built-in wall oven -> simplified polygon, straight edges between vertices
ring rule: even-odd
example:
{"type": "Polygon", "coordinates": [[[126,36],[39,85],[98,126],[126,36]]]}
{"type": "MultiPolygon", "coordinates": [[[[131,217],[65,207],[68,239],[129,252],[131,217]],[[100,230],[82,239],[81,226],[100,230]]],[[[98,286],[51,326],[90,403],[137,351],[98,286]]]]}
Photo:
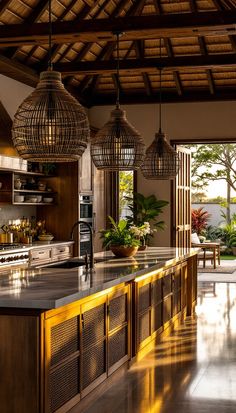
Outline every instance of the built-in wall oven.
{"type": "MultiPolygon", "coordinates": [[[[93,197],[92,195],[80,194],[79,198],[79,202],[80,220],[81,220],[90,224],[93,231],[93,197]]],[[[82,256],[90,252],[90,246],[91,244],[89,231],[87,227],[87,226],[81,224],[79,227],[79,255],[82,256]]]]}

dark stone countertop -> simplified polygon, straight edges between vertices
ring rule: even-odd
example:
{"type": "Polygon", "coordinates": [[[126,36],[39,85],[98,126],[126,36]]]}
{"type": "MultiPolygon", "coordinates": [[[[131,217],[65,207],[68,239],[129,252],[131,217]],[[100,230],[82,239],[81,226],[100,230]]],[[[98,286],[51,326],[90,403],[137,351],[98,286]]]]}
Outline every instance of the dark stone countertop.
{"type": "Polygon", "coordinates": [[[188,249],[183,249],[164,247],[152,247],[137,253],[135,257],[127,258],[116,258],[109,252],[95,254],[95,258],[99,261],[95,264],[94,272],[86,272],[84,267],[79,267],[71,269],[43,268],[45,269],[10,269],[0,272],[0,308],[7,308],[50,309],[57,308],[120,284],[134,279],[139,276],[145,275],[152,271],[156,271],[164,267],[174,265],[183,260],[196,254],[199,250],[194,248],[188,249]]]}

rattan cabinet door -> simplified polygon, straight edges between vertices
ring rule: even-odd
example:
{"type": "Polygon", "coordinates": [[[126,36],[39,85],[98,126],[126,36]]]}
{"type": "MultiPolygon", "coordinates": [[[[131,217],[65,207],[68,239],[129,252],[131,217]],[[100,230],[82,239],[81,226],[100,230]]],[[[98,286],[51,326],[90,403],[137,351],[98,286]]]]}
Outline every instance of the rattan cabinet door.
{"type": "Polygon", "coordinates": [[[114,293],[109,294],[108,301],[108,375],[112,373],[128,360],[130,357],[130,285],[124,287],[119,289],[114,293]]]}
{"type": "Polygon", "coordinates": [[[45,321],[45,341],[46,345],[45,352],[46,383],[45,390],[45,413],[54,413],[64,408],[67,411],[80,400],[80,318],[79,309],[71,311],[71,310],[64,312],[45,321]]]}
{"type": "Polygon", "coordinates": [[[152,279],[151,277],[144,280],[140,281],[136,283],[136,291],[137,313],[137,335],[136,339],[137,343],[137,350],[141,349],[144,346],[150,341],[152,333],[151,323],[152,317],[152,279]]]}
{"type": "Polygon", "coordinates": [[[81,306],[82,333],[81,352],[81,378],[82,398],[91,391],[107,377],[107,342],[106,338],[107,332],[107,295],[100,298],[95,299],[81,306]]]}

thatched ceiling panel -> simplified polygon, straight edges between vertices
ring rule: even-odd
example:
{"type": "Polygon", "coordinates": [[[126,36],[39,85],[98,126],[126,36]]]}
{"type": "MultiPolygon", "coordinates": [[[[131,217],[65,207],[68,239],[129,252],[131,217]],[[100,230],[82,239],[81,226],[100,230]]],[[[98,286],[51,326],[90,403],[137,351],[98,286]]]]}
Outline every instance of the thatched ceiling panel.
{"type": "MultiPolygon", "coordinates": [[[[153,28],[153,38],[150,38],[149,26],[143,32],[139,29],[126,40],[129,27],[120,40],[120,59],[125,63],[120,73],[121,92],[133,102],[137,96],[150,97],[153,92],[158,93],[160,85],[159,77],[160,57],[160,37],[162,33],[156,31],[161,26],[166,37],[162,40],[161,55],[169,69],[163,69],[163,89],[168,91],[168,96],[183,97],[186,90],[196,96],[196,91],[205,91],[204,100],[208,93],[211,99],[215,87],[222,91],[224,87],[228,90],[230,85],[234,88],[236,81],[236,62],[234,58],[236,51],[236,29],[234,23],[230,27],[230,32],[224,24],[224,13],[236,13],[236,1],[232,0],[130,0],[52,0],[52,19],[55,27],[59,29],[60,21],[73,21],[75,34],[69,37],[56,32],[53,40],[52,59],[54,64],[65,64],[60,67],[66,85],[73,88],[76,95],[88,100],[91,105],[91,96],[102,100],[102,95],[115,95],[117,80],[115,71],[117,55],[115,37],[111,36],[112,29],[103,30],[104,23],[99,29],[91,31],[96,35],[80,37],[80,18],[91,26],[92,20],[97,20],[96,25],[104,18],[110,22],[114,20],[121,22],[125,19],[138,18],[150,19],[155,14],[156,20],[149,20],[153,28]],[[204,22],[204,34],[200,23],[206,12],[210,12],[209,19],[214,15],[219,14],[217,22],[219,29],[208,28],[208,18],[204,22]],[[195,32],[186,32],[186,18],[190,22],[195,32]],[[171,27],[175,27],[175,34],[167,34],[171,27]],[[192,55],[195,67],[190,67],[192,55]],[[166,22],[165,18],[172,18],[171,22],[166,22]],[[157,29],[154,23],[158,20],[157,29]]],[[[47,35],[42,41],[33,34],[30,39],[23,38],[12,41],[12,37],[18,36],[13,29],[9,39],[1,42],[2,63],[0,55],[0,73],[8,73],[12,77],[30,84],[36,82],[40,71],[47,67],[48,53],[47,35]],[[27,79],[26,72],[34,70],[33,78],[27,79]],[[4,45],[10,41],[9,47],[4,45]]],[[[12,0],[2,9],[0,0],[0,24],[9,25],[15,23],[19,25],[26,24],[26,30],[43,30],[39,23],[48,23],[47,0],[12,0]]]]}

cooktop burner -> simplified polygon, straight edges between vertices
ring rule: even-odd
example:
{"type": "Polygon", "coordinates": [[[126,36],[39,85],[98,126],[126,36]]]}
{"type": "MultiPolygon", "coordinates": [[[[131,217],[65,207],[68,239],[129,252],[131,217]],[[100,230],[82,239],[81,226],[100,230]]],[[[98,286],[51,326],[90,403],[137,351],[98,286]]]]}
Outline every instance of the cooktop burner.
{"type": "Polygon", "coordinates": [[[24,246],[20,244],[14,243],[0,243],[0,250],[8,250],[15,249],[24,248],[24,246]]]}

